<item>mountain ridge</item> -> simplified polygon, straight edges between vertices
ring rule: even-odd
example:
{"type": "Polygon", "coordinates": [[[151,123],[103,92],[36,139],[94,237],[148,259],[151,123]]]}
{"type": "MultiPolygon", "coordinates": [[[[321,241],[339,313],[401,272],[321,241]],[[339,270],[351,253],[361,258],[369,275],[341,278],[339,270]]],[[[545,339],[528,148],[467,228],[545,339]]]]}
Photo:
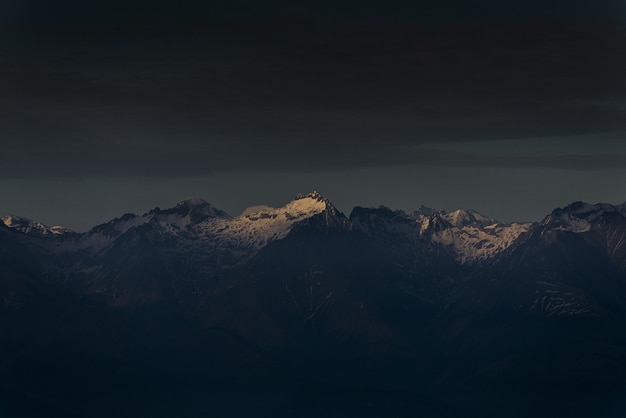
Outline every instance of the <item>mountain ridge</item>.
{"type": "MultiPolygon", "coordinates": [[[[301,193],[281,208],[266,206],[252,206],[244,210],[240,215],[232,216],[199,198],[185,199],[169,209],[155,208],[141,215],[129,213],[97,226],[83,233],[76,233],[60,226],[50,227],[32,220],[11,215],[2,218],[5,226],[29,235],[35,235],[62,237],[67,234],[63,239],[97,249],[129,230],[148,224],[180,239],[223,241],[232,247],[258,249],[274,240],[281,239],[302,222],[310,222],[316,219],[328,228],[352,229],[356,218],[368,211],[384,218],[395,218],[393,229],[404,223],[407,234],[411,234],[415,237],[428,237],[433,242],[448,248],[461,263],[483,262],[506,250],[519,238],[538,225],[548,229],[569,230],[575,232],[587,232],[594,221],[608,213],[626,214],[626,204],[614,205],[603,203],[592,205],[579,201],[561,208],[556,208],[541,221],[521,223],[517,222],[501,223],[472,209],[461,209],[449,212],[422,206],[410,215],[401,210],[394,210],[381,206],[377,209],[354,207],[348,218],[334,206],[331,201],[318,192],[301,193]],[[410,226],[413,220],[417,225],[410,226]]],[[[366,227],[362,220],[356,220],[357,229],[366,227]]]]}
{"type": "MultiPolygon", "coordinates": [[[[103,396],[122,406],[129,400],[128,387],[118,382],[144,382],[152,389],[136,398],[164,409],[150,416],[175,416],[169,406],[192,401],[205,407],[207,395],[226,412],[236,400],[267,399],[268,393],[290,394],[285,402],[304,412],[323,392],[322,405],[340,409],[332,417],[358,412],[363,416],[420,416],[425,408],[434,408],[433,417],[470,417],[529,416],[541,404],[547,418],[567,405],[602,417],[599,407],[617,401],[612,395],[626,392],[626,244],[626,217],[620,206],[577,203],[553,210],[541,222],[484,225],[475,215],[455,226],[443,211],[421,209],[418,214],[383,207],[355,207],[347,217],[319,193],[307,193],[279,207],[254,206],[233,217],[200,199],[185,200],[169,210],[156,208],[142,215],[126,214],[83,233],[49,234],[0,223],[0,330],[8,344],[0,344],[0,385],[36,399],[56,399],[62,407],[81,416],[110,417],[100,410],[103,396]],[[176,391],[180,382],[190,382],[183,393],[176,391]]],[[[137,416],[137,408],[117,416],[137,416]]],[[[295,416],[278,408],[275,416],[295,416]]],[[[296,416],[320,416],[311,410],[296,416]]]]}
{"type": "MultiPolygon", "coordinates": [[[[577,201],[565,206],[556,208],[549,214],[545,215],[543,219],[531,222],[527,221],[519,221],[501,222],[470,208],[453,210],[449,212],[442,209],[436,209],[423,205],[410,213],[415,218],[436,215],[457,227],[468,226],[486,227],[495,224],[526,224],[539,223],[556,212],[577,210],[579,214],[582,207],[588,210],[603,210],[616,211],[626,215],[626,202],[618,204],[601,203],[591,204],[581,201],[577,201]]],[[[192,197],[179,202],[171,208],[164,209],[157,207],[149,210],[142,215],[127,213],[120,217],[92,227],[87,231],[78,233],[82,234],[106,224],[125,217],[132,216],[139,217],[151,214],[178,214],[184,216],[188,214],[204,215],[215,217],[235,217],[218,208],[200,197],[192,197]]],[[[8,214],[1,218],[4,224],[12,228],[19,229],[29,228],[31,232],[40,231],[45,234],[77,233],[70,229],[59,225],[49,226],[32,219],[12,214],[8,214]]],[[[340,212],[329,199],[317,191],[297,194],[291,202],[307,198],[326,203],[332,211],[340,212]]],[[[243,210],[240,215],[256,207],[270,207],[263,205],[253,205],[243,210]]],[[[395,211],[401,212],[408,216],[404,210],[395,208],[395,211]]],[[[351,211],[362,206],[355,206],[351,211]]]]}

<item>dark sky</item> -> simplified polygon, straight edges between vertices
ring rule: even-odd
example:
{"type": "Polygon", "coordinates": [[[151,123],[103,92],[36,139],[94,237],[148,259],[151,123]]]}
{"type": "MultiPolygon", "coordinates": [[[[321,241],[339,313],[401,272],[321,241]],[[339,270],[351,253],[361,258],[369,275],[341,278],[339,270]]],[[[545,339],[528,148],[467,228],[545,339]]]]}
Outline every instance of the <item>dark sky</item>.
{"type": "Polygon", "coordinates": [[[0,215],[14,213],[82,230],[128,211],[143,212],[155,206],[168,207],[187,197],[200,196],[234,215],[251,204],[283,204],[300,192],[319,190],[346,212],[356,205],[384,205],[410,210],[423,204],[447,210],[469,206],[501,220],[537,220],[553,208],[577,200],[617,202],[626,201],[626,19],[626,3],[621,0],[428,2],[416,1],[239,1],[220,2],[0,0],[0,215]]]}

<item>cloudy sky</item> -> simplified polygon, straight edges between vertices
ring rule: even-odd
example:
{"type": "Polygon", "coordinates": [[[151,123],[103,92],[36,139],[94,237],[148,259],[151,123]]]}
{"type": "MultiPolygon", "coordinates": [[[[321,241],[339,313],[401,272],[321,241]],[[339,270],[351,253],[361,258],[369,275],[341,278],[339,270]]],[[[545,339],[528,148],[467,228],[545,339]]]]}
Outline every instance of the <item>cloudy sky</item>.
{"type": "Polygon", "coordinates": [[[89,1],[0,0],[0,215],[13,213],[82,230],[121,214],[171,206],[187,197],[198,196],[233,214],[252,204],[282,205],[298,193],[318,189],[347,214],[354,205],[383,205],[410,210],[422,204],[444,209],[473,208],[502,220],[537,220],[554,208],[576,200],[626,202],[626,3],[619,0],[581,1],[550,0],[518,2],[453,0],[446,2],[404,1],[233,1],[229,2],[105,0],[89,1]]]}

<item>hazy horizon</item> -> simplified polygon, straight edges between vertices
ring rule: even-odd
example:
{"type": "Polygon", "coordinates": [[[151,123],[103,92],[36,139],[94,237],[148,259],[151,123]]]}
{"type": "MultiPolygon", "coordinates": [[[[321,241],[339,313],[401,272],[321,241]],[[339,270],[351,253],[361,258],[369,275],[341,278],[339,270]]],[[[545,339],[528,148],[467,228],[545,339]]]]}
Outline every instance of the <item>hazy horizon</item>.
{"type": "Polygon", "coordinates": [[[503,221],[539,219],[554,208],[574,201],[619,202],[626,200],[621,183],[626,177],[626,11],[622,1],[604,0],[595,2],[535,1],[513,4],[484,0],[474,4],[453,0],[444,8],[434,3],[394,0],[383,5],[372,2],[301,2],[298,6],[278,0],[209,6],[202,2],[185,0],[174,6],[166,2],[96,0],[82,5],[65,0],[53,3],[37,0],[0,4],[0,143],[4,158],[0,167],[0,213],[12,213],[83,230],[128,211],[142,213],[156,206],[166,207],[196,195],[235,215],[251,204],[280,205],[298,193],[319,189],[346,213],[355,205],[382,205],[408,210],[423,205],[447,209],[472,208],[503,221]]]}
{"type": "MultiPolygon", "coordinates": [[[[623,203],[626,199],[620,200],[619,193],[615,193],[612,199],[602,199],[602,192],[586,193],[587,198],[575,197],[575,190],[571,191],[569,200],[559,196],[544,202],[533,201],[534,207],[530,209],[521,200],[495,196],[488,200],[468,198],[464,204],[464,196],[435,199],[435,204],[420,198],[419,193],[407,193],[399,197],[394,193],[385,193],[384,184],[374,188],[378,191],[369,195],[351,192],[345,193],[338,187],[333,188],[331,183],[322,188],[310,183],[308,189],[298,189],[296,184],[285,187],[286,192],[282,194],[275,192],[266,194],[253,185],[248,185],[248,194],[233,195],[230,191],[218,188],[207,193],[206,187],[188,181],[183,184],[169,184],[177,191],[171,191],[167,197],[159,194],[164,186],[160,183],[154,183],[144,189],[145,196],[132,196],[133,187],[122,188],[127,192],[120,192],[117,187],[100,186],[82,200],[72,200],[72,190],[66,182],[60,185],[65,190],[61,196],[55,195],[55,188],[47,185],[38,196],[27,199],[20,205],[18,199],[7,199],[12,203],[1,208],[0,217],[11,215],[25,217],[51,226],[60,225],[78,232],[84,232],[99,224],[105,223],[126,213],[144,214],[157,207],[164,209],[169,208],[186,199],[200,198],[233,216],[237,216],[247,208],[256,205],[267,205],[279,208],[292,200],[297,194],[318,191],[348,217],[354,206],[371,207],[384,206],[409,213],[423,205],[437,210],[442,209],[449,212],[459,209],[472,209],[501,222],[538,222],[556,208],[566,206],[576,201],[583,201],[590,204],[607,203],[615,205],[623,203]]],[[[430,191],[431,197],[437,194],[430,191]]]]}

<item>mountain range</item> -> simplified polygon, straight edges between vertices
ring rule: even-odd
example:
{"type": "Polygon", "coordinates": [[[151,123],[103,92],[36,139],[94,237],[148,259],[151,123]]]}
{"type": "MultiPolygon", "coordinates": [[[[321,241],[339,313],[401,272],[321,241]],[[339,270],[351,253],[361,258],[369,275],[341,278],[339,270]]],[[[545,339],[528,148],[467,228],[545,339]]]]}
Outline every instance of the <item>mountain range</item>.
{"type": "Polygon", "coordinates": [[[626,205],[573,203],[534,223],[501,223],[473,210],[441,211],[422,206],[411,213],[382,207],[355,207],[347,217],[322,195],[315,192],[299,195],[283,207],[253,206],[234,217],[201,199],[188,199],[169,209],[156,208],[142,215],[126,214],[81,234],[9,214],[0,225],[0,409],[1,416],[151,417],[250,416],[421,416],[428,417],[625,416],[626,404],[626,205]]]}

